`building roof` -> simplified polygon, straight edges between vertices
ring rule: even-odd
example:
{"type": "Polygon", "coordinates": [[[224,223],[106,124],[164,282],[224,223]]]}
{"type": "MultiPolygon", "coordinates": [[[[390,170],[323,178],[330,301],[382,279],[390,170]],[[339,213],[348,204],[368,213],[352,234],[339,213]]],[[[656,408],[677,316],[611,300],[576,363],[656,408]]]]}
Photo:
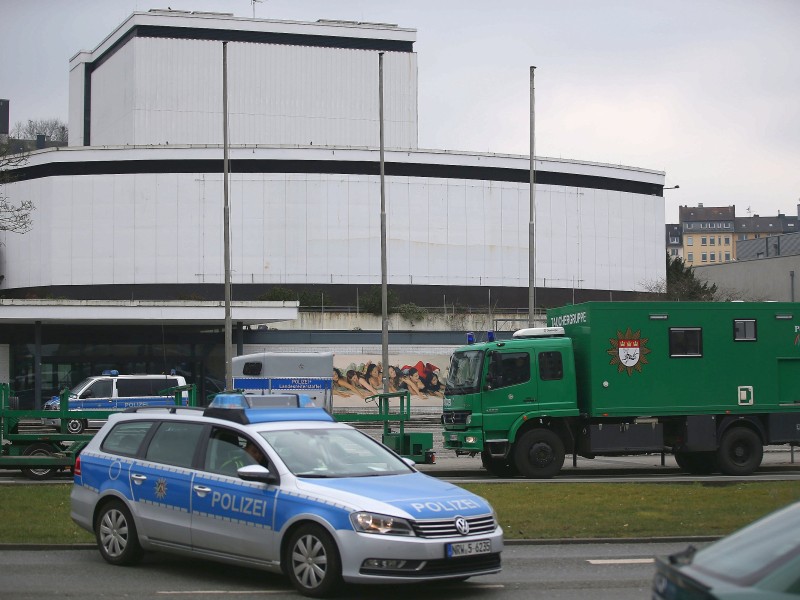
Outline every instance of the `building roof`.
{"type": "Polygon", "coordinates": [[[698,207],[682,206],[679,207],[679,219],[681,223],[688,222],[719,220],[733,220],[735,217],[735,206],[721,207],[704,207],[700,204],[698,207]]]}
{"type": "Polygon", "coordinates": [[[737,217],[735,220],[735,231],[745,233],[749,232],[774,234],[785,233],[789,233],[800,230],[798,223],[798,217],[783,215],[781,214],[774,217],[761,217],[757,215],[750,217],[737,217]]]}

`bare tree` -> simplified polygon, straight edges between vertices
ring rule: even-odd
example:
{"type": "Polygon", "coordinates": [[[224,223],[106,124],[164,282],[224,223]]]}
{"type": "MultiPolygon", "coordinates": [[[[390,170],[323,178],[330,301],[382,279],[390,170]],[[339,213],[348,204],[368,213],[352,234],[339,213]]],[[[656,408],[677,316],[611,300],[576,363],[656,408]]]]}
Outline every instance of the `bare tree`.
{"type": "Polygon", "coordinates": [[[5,190],[5,184],[12,182],[15,178],[13,170],[22,166],[27,162],[28,155],[24,153],[12,154],[8,143],[0,143],[0,231],[8,231],[23,234],[30,231],[32,224],[31,213],[35,208],[31,200],[23,200],[17,204],[12,203],[6,195],[5,190]]]}
{"type": "Polygon", "coordinates": [[[12,131],[12,137],[19,139],[26,139],[31,140],[42,134],[49,140],[59,142],[68,142],[68,126],[56,117],[51,119],[33,120],[28,119],[27,123],[17,122],[12,131]]]}

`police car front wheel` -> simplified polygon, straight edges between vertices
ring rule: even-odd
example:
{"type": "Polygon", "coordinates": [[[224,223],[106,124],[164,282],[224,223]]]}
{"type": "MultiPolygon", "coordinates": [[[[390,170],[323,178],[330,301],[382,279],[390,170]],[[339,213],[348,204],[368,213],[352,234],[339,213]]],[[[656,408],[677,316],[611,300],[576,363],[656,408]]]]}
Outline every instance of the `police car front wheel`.
{"type": "Polygon", "coordinates": [[[319,598],[330,594],[341,583],[341,562],[335,542],[325,529],[318,525],[312,524],[306,524],[298,528],[293,534],[287,547],[288,555],[286,561],[287,573],[294,587],[303,595],[319,598]]]}
{"type": "Polygon", "coordinates": [[[102,557],[110,564],[119,565],[129,565],[134,564],[140,560],[143,553],[138,538],[136,527],[130,512],[124,504],[115,500],[104,505],[97,514],[95,522],[95,530],[98,547],[102,557]]]}

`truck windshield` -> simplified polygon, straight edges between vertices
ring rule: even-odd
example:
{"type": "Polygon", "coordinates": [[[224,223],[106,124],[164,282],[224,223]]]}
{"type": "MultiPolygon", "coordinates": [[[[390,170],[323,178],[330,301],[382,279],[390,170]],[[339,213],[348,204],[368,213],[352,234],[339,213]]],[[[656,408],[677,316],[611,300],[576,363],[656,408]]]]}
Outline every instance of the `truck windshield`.
{"type": "Polygon", "coordinates": [[[445,394],[465,394],[478,392],[480,388],[481,377],[483,362],[484,352],[480,350],[465,351],[455,352],[452,357],[445,394]]]}

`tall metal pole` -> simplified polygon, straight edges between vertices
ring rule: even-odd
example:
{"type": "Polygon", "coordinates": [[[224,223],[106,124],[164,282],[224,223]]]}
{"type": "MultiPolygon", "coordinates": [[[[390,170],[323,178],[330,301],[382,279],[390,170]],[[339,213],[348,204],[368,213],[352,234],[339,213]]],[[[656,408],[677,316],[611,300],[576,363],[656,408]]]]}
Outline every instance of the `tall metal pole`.
{"type": "Polygon", "coordinates": [[[227,84],[227,42],[223,42],[223,118],[224,176],[223,182],[224,190],[224,213],[223,217],[224,239],[224,265],[225,279],[224,284],[225,318],[224,346],[225,354],[225,385],[228,390],[233,389],[232,372],[232,331],[231,308],[231,269],[230,246],[230,216],[229,193],[229,162],[228,129],[227,84]]]}
{"type": "Polygon", "coordinates": [[[388,294],[387,271],[387,231],[385,185],[384,152],[384,110],[383,87],[383,52],[379,52],[379,112],[380,152],[380,185],[381,207],[380,217],[381,235],[381,294],[382,316],[382,377],[384,394],[389,392],[388,331],[388,294]]]}
{"type": "Polygon", "coordinates": [[[535,66],[530,66],[530,180],[529,185],[530,189],[529,232],[529,326],[534,327],[534,314],[536,305],[535,298],[536,273],[535,264],[536,249],[535,244],[535,131],[535,93],[534,78],[535,66]]]}

